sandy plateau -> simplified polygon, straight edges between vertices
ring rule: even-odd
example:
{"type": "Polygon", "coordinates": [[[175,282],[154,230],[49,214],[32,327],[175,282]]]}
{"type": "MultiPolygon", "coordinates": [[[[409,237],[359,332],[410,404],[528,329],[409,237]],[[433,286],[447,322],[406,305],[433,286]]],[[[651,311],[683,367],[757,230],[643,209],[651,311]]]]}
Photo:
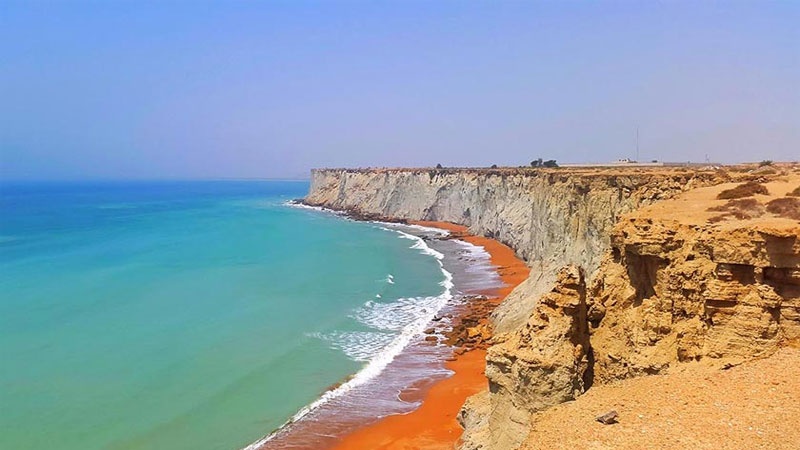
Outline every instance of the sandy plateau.
{"type": "Polygon", "coordinates": [[[786,348],[767,358],[748,362],[725,370],[696,363],[677,368],[668,374],[634,378],[594,387],[575,401],[562,404],[532,416],[531,433],[523,445],[524,449],[694,449],[796,449],[800,440],[800,361],[800,349],[786,348]],[[604,426],[593,417],[613,409],[619,413],[619,423],[604,426]]]}

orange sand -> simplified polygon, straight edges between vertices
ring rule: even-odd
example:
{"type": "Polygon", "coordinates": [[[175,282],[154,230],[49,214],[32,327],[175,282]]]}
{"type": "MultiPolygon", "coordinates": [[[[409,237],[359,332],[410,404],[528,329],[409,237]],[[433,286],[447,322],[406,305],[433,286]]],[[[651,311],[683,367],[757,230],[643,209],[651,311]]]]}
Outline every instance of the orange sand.
{"type": "MultiPolygon", "coordinates": [[[[335,449],[452,449],[463,431],[455,419],[466,398],[487,387],[484,373],[486,352],[482,349],[476,349],[457,356],[455,360],[447,363],[446,367],[454,372],[453,376],[435,383],[425,395],[422,406],[409,414],[390,416],[345,436],[335,449]]],[[[414,222],[419,225],[447,229],[460,239],[483,247],[490,253],[492,263],[498,267],[498,272],[506,286],[497,291],[498,301],[503,298],[517,285],[528,277],[529,269],[514,253],[512,249],[494,240],[477,236],[468,235],[466,227],[449,223],[435,222],[414,222]]]]}

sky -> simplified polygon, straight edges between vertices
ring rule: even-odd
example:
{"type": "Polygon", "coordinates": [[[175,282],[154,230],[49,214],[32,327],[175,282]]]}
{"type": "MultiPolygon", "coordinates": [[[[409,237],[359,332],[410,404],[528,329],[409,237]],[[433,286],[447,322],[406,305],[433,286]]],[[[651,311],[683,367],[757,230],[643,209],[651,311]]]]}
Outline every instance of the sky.
{"type": "Polygon", "coordinates": [[[0,1],[0,179],[305,178],[312,167],[525,165],[537,158],[571,162],[602,162],[635,157],[639,130],[639,160],[732,162],[800,160],[800,1],[592,1],[259,1],[0,1]]]}

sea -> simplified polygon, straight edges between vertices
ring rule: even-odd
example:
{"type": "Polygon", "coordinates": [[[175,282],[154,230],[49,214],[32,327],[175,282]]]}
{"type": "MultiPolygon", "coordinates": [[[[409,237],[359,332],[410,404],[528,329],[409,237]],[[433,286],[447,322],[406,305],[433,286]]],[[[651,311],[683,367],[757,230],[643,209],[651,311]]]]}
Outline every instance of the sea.
{"type": "Polygon", "coordinates": [[[349,427],[417,408],[420,398],[401,394],[425,381],[450,376],[442,362],[452,349],[423,340],[426,329],[470,295],[500,284],[484,250],[447,237],[443,231],[414,226],[354,221],[333,212],[297,205],[291,201],[306,195],[310,185],[304,181],[73,181],[69,182],[0,182],[0,448],[7,449],[204,449],[280,448],[280,442],[301,442],[320,449],[349,427]],[[333,424],[320,432],[319,422],[333,424]]]}

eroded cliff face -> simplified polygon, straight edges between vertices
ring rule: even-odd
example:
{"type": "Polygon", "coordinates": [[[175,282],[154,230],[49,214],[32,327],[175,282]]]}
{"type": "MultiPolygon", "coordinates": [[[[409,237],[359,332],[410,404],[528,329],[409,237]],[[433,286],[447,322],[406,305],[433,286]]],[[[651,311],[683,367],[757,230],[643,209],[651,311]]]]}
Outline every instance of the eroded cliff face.
{"type": "Polygon", "coordinates": [[[512,448],[518,446],[526,435],[530,414],[573,399],[585,391],[591,381],[585,277],[580,268],[570,264],[558,271],[555,287],[540,298],[526,323],[500,344],[489,347],[486,372],[489,383],[489,413],[486,424],[500,424],[482,431],[471,430],[473,441],[490,441],[494,448],[512,448]],[[485,435],[481,438],[477,437],[478,432],[485,435]]]}
{"type": "MultiPolygon", "coordinates": [[[[513,449],[526,439],[532,414],[580,395],[591,385],[634,376],[660,373],[680,362],[703,360],[723,365],[773,353],[779,346],[800,340],[800,222],[776,215],[717,218],[723,202],[715,199],[727,177],[711,172],[650,171],[641,173],[507,170],[383,170],[367,171],[315,170],[308,203],[368,216],[455,222],[469,226],[471,232],[496,238],[514,248],[532,267],[530,278],[518,286],[495,312],[495,344],[488,350],[486,372],[490,389],[469,399],[459,418],[465,428],[462,449],[513,449]]],[[[785,195],[800,182],[799,174],[766,184],[771,195],[756,196],[759,203],[785,195]]],[[[766,214],[762,205],[757,214],[766,214]]]]}
{"type": "Polygon", "coordinates": [[[537,297],[551,289],[557,269],[572,263],[591,273],[596,269],[610,243],[610,232],[620,215],[695,187],[710,184],[716,179],[713,172],[645,172],[545,170],[511,169],[483,170],[473,169],[451,170],[392,169],[357,170],[321,169],[312,171],[311,189],[305,203],[345,211],[365,217],[442,221],[467,225],[472,233],[494,238],[508,245],[533,267],[531,278],[494,313],[497,332],[510,332],[525,323],[537,297]]]}
{"type": "Polygon", "coordinates": [[[733,363],[773,353],[783,343],[796,341],[800,335],[800,224],[784,223],[712,225],[686,224],[670,218],[656,218],[640,213],[633,217],[624,218],[612,234],[612,248],[597,273],[589,294],[591,338],[595,361],[594,372],[595,380],[601,383],[637,375],[660,373],[674,363],[712,358],[721,362],[733,363]]]}
{"type": "MultiPolygon", "coordinates": [[[[679,363],[699,360],[721,368],[772,354],[782,346],[800,342],[800,222],[775,215],[718,221],[711,220],[721,201],[715,197],[724,186],[696,189],[673,200],[661,202],[623,216],[610,233],[610,248],[591,280],[586,297],[586,328],[576,325],[558,341],[547,338],[563,329],[558,320],[545,320],[550,332],[528,326],[518,328],[511,338],[491,348],[486,363],[491,393],[470,400],[461,415],[468,419],[480,411],[483,422],[473,418],[467,423],[463,448],[516,448],[531,430],[528,420],[550,402],[566,401],[579,395],[586,387],[641,375],[660,374],[679,363]],[[548,372],[541,372],[528,356],[570,346],[573,342],[586,342],[587,351],[575,351],[573,360],[563,357],[553,359],[548,372]],[[582,368],[571,378],[563,374],[569,367],[582,368]],[[564,395],[564,389],[572,389],[573,396],[564,395]],[[582,384],[573,383],[580,373],[582,384]]],[[[764,195],[754,201],[766,202],[778,198],[792,186],[800,182],[800,177],[764,184],[777,195],[764,195]]],[[[529,321],[539,322],[539,310],[548,295],[543,296],[529,321]]],[[[564,311],[561,321],[572,317],[564,311]]]]}

